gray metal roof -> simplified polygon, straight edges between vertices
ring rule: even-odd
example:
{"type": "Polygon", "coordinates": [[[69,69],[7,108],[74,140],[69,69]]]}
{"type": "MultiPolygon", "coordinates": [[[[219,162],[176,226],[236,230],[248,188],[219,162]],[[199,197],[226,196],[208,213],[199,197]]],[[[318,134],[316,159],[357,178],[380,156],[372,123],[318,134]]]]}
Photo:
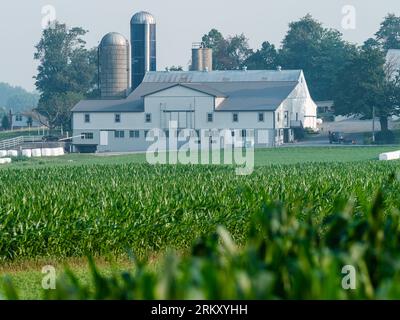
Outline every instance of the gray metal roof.
{"type": "Polygon", "coordinates": [[[284,70],[280,71],[268,70],[252,70],[246,71],[239,70],[235,71],[214,71],[210,72],[196,71],[174,71],[152,72],[148,72],[142,82],[151,82],[186,83],[220,82],[239,82],[237,81],[248,82],[259,81],[266,82],[273,81],[277,82],[284,81],[284,82],[291,81],[299,81],[302,71],[300,70],[284,70]]]}
{"type": "Polygon", "coordinates": [[[111,32],[111,33],[106,34],[101,41],[100,46],[111,46],[115,45],[126,46],[127,44],[127,40],[124,36],[120,34],[115,32],[111,32]]]}
{"type": "Polygon", "coordinates": [[[297,86],[299,82],[234,82],[232,83],[213,83],[213,87],[223,92],[227,95],[227,99],[215,110],[220,111],[275,111],[297,86]]]}
{"type": "Polygon", "coordinates": [[[143,11],[136,13],[132,18],[131,20],[131,24],[156,24],[156,21],[154,17],[151,13],[143,11]]]}
{"type": "Polygon", "coordinates": [[[286,99],[299,83],[302,70],[288,71],[266,71],[224,71],[202,72],[147,72],[144,82],[125,99],[117,100],[84,100],[80,102],[74,107],[72,111],[77,112],[144,112],[144,97],[178,85],[198,91],[216,97],[222,97],[226,98],[222,104],[218,107],[217,111],[268,111],[275,110],[286,99]]]}
{"type": "Polygon", "coordinates": [[[179,86],[191,89],[202,93],[216,97],[228,97],[223,93],[207,85],[198,83],[168,83],[168,87],[162,86],[159,90],[151,91],[144,95],[143,96],[143,97],[160,92],[173,87],[179,86]]]}

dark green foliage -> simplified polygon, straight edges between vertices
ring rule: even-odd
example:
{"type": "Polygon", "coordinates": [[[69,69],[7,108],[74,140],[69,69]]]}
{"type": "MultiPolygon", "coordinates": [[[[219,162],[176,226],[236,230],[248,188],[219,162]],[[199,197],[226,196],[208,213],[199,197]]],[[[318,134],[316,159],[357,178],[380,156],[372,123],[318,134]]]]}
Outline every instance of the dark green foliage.
{"type": "Polygon", "coordinates": [[[335,90],[333,84],[340,71],[341,67],[348,59],[356,47],[342,40],[342,34],[337,30],[325,28],[321,23],[308,14],[298,21],[289,23],[289,29],[282,43],[282,47],[279,53],[279,59],[281,66],[285,69],[302,69],[310,89],[310,93],[315,100],[331,100],[335,90]]]}
{"type": "Polygon", "coordinates": [[[385,131],[381,131],[376,133],[376,143],[379,144],[394,144],[396,141],[396,137],[394,133],[391,131],[387,130],[385,131]]]}
{"type": "Polygon", "coordinates": [[[1,123],[1,128],[4,130],[9,130],[10,128],[10,120],[8,115],[3,115],[1,123]]]}
{"type": "Polygon", "coordinates": [[[385,18],[383,22],[381,23],[379,31],[376,34],[377,41],[382,45],[385,50],[394,49],[400,49],[400,18],[394,14],[388,14],[385,18]]]}
{"type": "Polygon", "coordinates": [[[213,69],[218,70],[231,70],[240,69],[244,64],[247,58],[252,54],[252,50],[249,48],[248,41],[244,34],[232,36],[225,38],[223,36],[218,30],[212,29],[209,33],[203,36],[202,40],[207,47],[213,49],[213,69]]]}
{"type": "MultiPolygon", "coordinates": [[[[368,211],[373,195],[383,178],[398,167],[398,163],[357,162],[348,164],[331,163],[265,166],[257,168],[252,175],[244,177],[236,176],[233,167],[217,166],[156,166],[131,164],[117,165],[91,165],[87,166],[0,170],[0,184],[5,187],[0,189],[0,259],[5,260],[41,257],[79,257],[89,254],[95,256],[110,254],[123,255],[130,249],[140,256],[171,248],[188,249],[197,238],[211,234],[218,225],[224,225],[239,244],[244,244],[247,238],[246,234],[250,226],[252,214],[260,209],[263,202],[278,201],[284,203],[287,210],[295,212],[298,217],[309,217],[318,224],[335,211],[335,200],[354,197],[357,209],[361,214],[368,211]]],[[[386,193],[387,212],[399,207],[398,195],[400,186],[397,181],[386,193]]]]}
{"type": "Polygon", "coordinates": [[[261,48],[249,56],[243,64],[250,70],[274,70],[278,67],[279,63],[279,59],[278,52],[273,44],[271,44],[268,42],[264,42],[261,48]]]}
{"type": "MultiPolygon", "coordinates": [[[[132,270],[107,276],[102,276],[90,258],[89,261],[92,278],[92,286],[80,284],[76,276],[69,271],[59,280],[55,291],[46,291],[45,299],[243,299],[398,299],[400,295],[398,280],[400,280],[400,251],[399,210],[391,207],[393,188],[399,188],[395,175],[391,175],[363,211],[355,198],[341,199],[337,197],[333,204],[331,213],[320,221],[314,217],[312,211],[300,210],[308,205],[293,207],[269,200],[268,195],[264,195],[259,208],[250,215],[245,244],[239,247],[224,227],[216,227],[216,231],[207,236],[203,236],[192,245],[191,254],[180,256],[172,252],[166,254],[158,272],[150,267],[147,261],[132,260],[132,270]],[[342,268],[347,265],[352,265],[356,270],[356,290],[344,290],[342,286],[342,268]]],[[[15,299],[16,293],[8,283],[7,295],[11,299],[15,299]]],[[[252,197],[250,191],[243,191],[243,196],[250,201],[252,197]]]]}
{"type": "Polygon", "coordinates": [[[50,25],[43,31],[42,38],[36,46],[36,50],[34,58],[39,61],[38,72],[35,84],[37,89],[40,93],[40,98],[37,111],[49,120],[49,126],[52,128],[62,125],[64,129],[68,130],[70,125],[71,112],[70,111],[75,104],[86,96],[94,97],[98,80],[97,55],[97,50],[93,49],[89,50],[85,48],[86,43],[83,39],[87,31],[81,28],[69,28],[64,24],[57,22],[53,25],[50,25]]]}
{"type": "Polygon", "coordinates": [[[24,156],[20,155],[16,157],[12,157],[12,162],[25,162],[30,161],[30,158],[26,156],[24,156]]]}
{"type": "Polygon", "coordinates": [[[385,63],[385,56],[383,51],[372,46],[366,45],[356,51],[355,53],[343,66],[335,84],[336,89],[334,97],[335,101],[335,112],[339,115],[345,115],[352,114],[363,115],[366,119],[371,119],[375,110],[375,116],[380,117],[381,131],[388,131],[388,117],[395,115],[399,115],[398,105],[400,104],[400,78],[394,75],[396,70],[390,70],[389,65],[385,63]]]}

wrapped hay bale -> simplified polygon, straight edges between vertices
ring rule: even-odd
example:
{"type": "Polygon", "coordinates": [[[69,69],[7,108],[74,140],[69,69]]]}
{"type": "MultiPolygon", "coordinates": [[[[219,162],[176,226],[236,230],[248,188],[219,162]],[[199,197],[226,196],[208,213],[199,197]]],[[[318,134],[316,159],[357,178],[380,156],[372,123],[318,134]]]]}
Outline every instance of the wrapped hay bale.
{"type": "Polygon", "coordinates": [[[49,148],[43,148],[42,151],[42,156],[45,157],[50,157],[51,155],[51,149],[49,148]]]}
{"type": "Polygon", "coordinates": [[[30,158],[32,157],[32,150],[30,149],[26,149],[22,150],[22,156],[24,156],[30,158]]]}
{"type": "Polygon", "coordinates": [[[42,152],[41,149],[32,149],[32,156],[35,157],[40,157],[42,156],[42,152]]]}
{"type": "Polygon", "coordinates": [[[400,159],[400,151],[395,151],[393,152],[389,152],[380,154],[379,159],[379,160],[383,161],[387,161],[400,159]]]}
{"type": "Polygon", "coordinates": [[[9,157],[17,157],[18,155],[18,151],[16,150],[8,150],[7,155],[9,157]]]}
{"type": "Polygon", "coordinates": [[[13,161],[12,160],[11,158],[0,158],[0,165],[9,164],[13,161]]]}

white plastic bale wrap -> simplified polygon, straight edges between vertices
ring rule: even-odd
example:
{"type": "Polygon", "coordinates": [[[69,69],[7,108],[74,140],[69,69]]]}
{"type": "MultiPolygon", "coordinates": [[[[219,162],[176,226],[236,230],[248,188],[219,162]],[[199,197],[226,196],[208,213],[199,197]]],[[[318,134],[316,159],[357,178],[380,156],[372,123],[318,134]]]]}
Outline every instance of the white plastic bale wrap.
{"type": "Polygon", "coordinates": [[[12,157],[17,157],[18,155],[18,151],[16,150],[8,150],[7,155],[7,156],[12,157]]]}
{"type": "Polygon", "coordinates": [[[41,149],[32,149],[32,156],[35,157],[40,157],[42,156],[42,152],[41,149]]]}
{"type": "Polygon", "coordinates": [[[22,156],[28,157],[28,158],[32,157],[32,150],[30,149],[26,149],[22,150],[22,156]]]}
{"type": "Polygon", "coordinates": [[[64,155],[64,149],[61,147],[57,148],[43,149],[42,154],[43,152],[43,156],[49,156],[56,157],[64,155]],[[47,151],[44,151],[45,150],[47,151]]]}
{"type": "Polygon", "coordinates": [[[4,164],[8,164],[12,162],[12,159],[10,158],[0,158],[0,165],[4,164]]]}
{"type": "Polygon", "coordinates": [[[42,151],[42,155],[43,157],[47,157],[51,156],[51,149],[49,148],[43,148],[42,151]]]}
{"type": "Polygon", "coordinates": [[[48,155],[53,157],[58,155],[56,153],[56,148],[51,148],[49,149],[48,150],[49,155],[48,153],[48,155]]]}
{"type": "Polygon", "coordinates": [[[64,148],[60,147],[58,148],[57,149],[57,153],[56,151],[57,155],[58,156],[62,156],[66,153],[64,153],[64,148]]]}
{"type": "Polygon", "coordinates": [[[7,151],[5,150],[0,150],[0,158],[6,157],[7,155],[7,151]]]}
{"type": "Polygon", "coordinates": [[[389,152],[380,154],[379,156],[379,160],[384,161],[395,160],[400,159],[400,151],[395,151],[393,152],[389,152]]]}

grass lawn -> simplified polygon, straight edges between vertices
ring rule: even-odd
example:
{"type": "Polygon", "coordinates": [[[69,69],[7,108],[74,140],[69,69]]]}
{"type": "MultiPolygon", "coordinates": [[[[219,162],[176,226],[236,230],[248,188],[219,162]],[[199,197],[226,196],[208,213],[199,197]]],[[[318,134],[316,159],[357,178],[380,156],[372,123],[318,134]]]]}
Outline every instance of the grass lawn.
{"type": "MultiPolygon", "coordinates": [[[[255,152],[255,166],[259,166],[279,164],[292,164],[312,162],[346,162],[361,161],[378,160],[379,153],[399,150],[400,148],[392,147],[373,146],[369,147],[342,147],[286,147],[271,149],[257,149],[255,152]]],[[[145,163],[146,159],[146,154],[126,154],[117,156],[82,154],[70,154],[65,156],[56,158],[39,158],[25,159],[22,161],[15,161],[10,165],[0,167],[0,168],[42,168],[52,166],[68,166],[85,165],[108,164],[145,163]]]]}
{"type": "Polygon", "coordinates": [[[21,136],[32,136],[41,135],[43,134],[42,130],[34,129],[30,129],[32,130],[24,130],[4,131],[0,131],[0,141],[2,140],[15,138],[21,136]]]}
{"type": "MultiPolygon", "coordinates": [[[[73,272],[78,277],[80,282],[85,285],[92,283],[87,259],[70,259],[63,261],[41,259],[36,261],[23,261],[10,264],[0,265],[0,298],[5,289],[5,281],[11,280],[13,285],[17,290],[18,298],[24,300],[39,300],[44,299],[45,291],[42,287],[42,281],[46,274],[41,272],[44,266],[54,266],[57,277],[61,276],[67,268],[73,272]]],[[[122,270],[131,272],[133,264],[126,260],[120,259],[116,260],[106,259],[96,259],[95,262],[101,274],[107,276],[122,270]]]]}
{"type": "MultiPolygon", "coordinates": [[[[377,160],[380,153],[397,150],[400,148],[392,147],[351,147],[288,147],[272,149],[262,149],[256,150],[255,159],[255,166],[261,166],[287,164],[295,164],[313,162],[337,162],[344,163],[348,162],[369,161],[377,160]]],[[[26,299],[39,299],[43,298],[43,290],[41,287],[41,282],[44,275],[41,272],[42,267],[49,264],[54,265],[61,274],[64,265],[69,265],[72,270],[77,273],[80,281],[86,283],[90,280],[87,272],[88,268],[85,259],[74,259],[66,261],[48,261],[39,259],[38,261],[14,262],[7,264],[0,263],[0,296],[3,289],[3,277],[6,276],[10,278],[18,289],[21,298],[26,299]]],[[[39,168],[43,168],[55,166],[73,166],[106,164],[146,163],[146,158],[144,154],[133,154],[116,156],[72,154],[57,158],[43,158],[25,159],[22,161],[16,161],[10,165],[2,166],[1,169],[6,170],[39,168]]],[[[127,270],[131,268],[130,263],[126,260],[121,260],[114,262],[110,262],[105,259],[96,261],[102,272],[109,273],[116,270],[127,270]]]]}

